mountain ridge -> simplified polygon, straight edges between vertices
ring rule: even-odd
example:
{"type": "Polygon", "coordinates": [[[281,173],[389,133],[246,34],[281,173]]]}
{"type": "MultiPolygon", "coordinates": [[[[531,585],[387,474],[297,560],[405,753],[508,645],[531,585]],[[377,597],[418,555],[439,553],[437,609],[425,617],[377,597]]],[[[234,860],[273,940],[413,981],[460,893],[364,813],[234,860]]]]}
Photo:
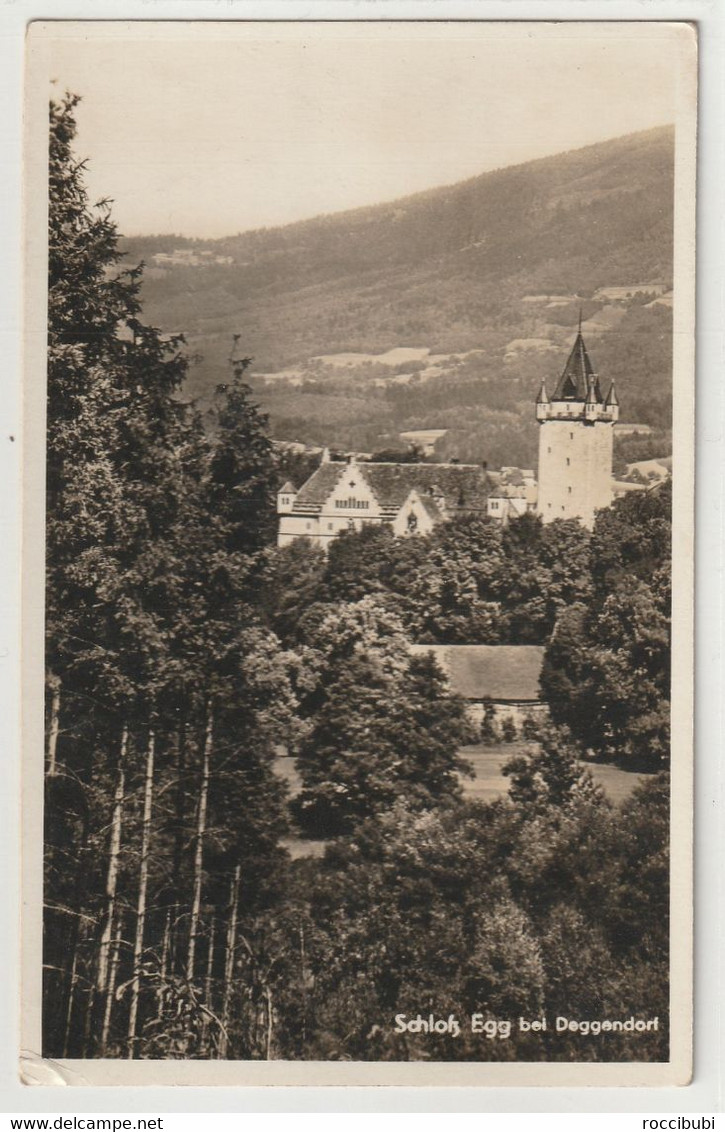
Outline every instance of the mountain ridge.
{"type": "Polygon", "coordinates": [[[323,212],[284,224],[260,226],[242,230],[225,236],[185,236],[180,233],[138,233],[121,237],[126,249],[130,253],[139,245],[146,245],[150,242],[163,241],[165,246],[171,241],[180,241],[188,245],[219,245],[219,251],[231,242],[252,236],[270,235],[323,222],[370,213],[383,208],[394,208],[404,203],[411,203],[435,196],[449,190],[469,187],[485,178],[524,169],[533,171],[536,167],[575,155],[583,157],[593,151],[601,153],[609,146],[618,147],[625,143],[635,143],[649,139],[664,137],[674,138],[674,124],[664,124],[624,135],[618,135],[584,146],[557,152],[510,165],[496,167],[454,182],[445,181],[433,186],[377,203],[361,205],[333,212],[323,212]]]}
{"type": "Polygon", "coordinates": [[[526,436],[516,449],[531,462],[537,433],[527,413],[541,375],[553,378],[582,305],[585,333],[592,337],[601,373],[618,381],[626,416],[665,430],[670,425],[671,315],[665,295],[672,287],[673,128],[664,126],[493,171],[392,201],[212,240],[176,241],[162,236],[123,242],[131,258],[151,258],[142,290],[147,316],[165,331],[185,331],[191,351],[204,357],[190,372],[187,393],[207,404],[217,383],[224,378],[232,333],[241,333],[244,347],[267,378],[252,378],[260,403],[271,413],[273,434],[283,439],[374,447],[377,440],[417,427],[448,427],[455,416],[474,419],[477,438],[456,436],[464,453],[481,444],[494,451],[508,447],[517,421],[526,436]],[[387,375],[375,358],[398,347],[423,348],[448,359],[440,372],[419,378],[425,367],[387,375]],[[189,266],[182,262],[161,269],[152,257],[175,246],[230,258],[234,262],[189,266]],[[365,356],[360,365],[327,367],[313,359],[353,352],[365,356]],[[271,376],[292,369],[292,384],[271,376]]]}

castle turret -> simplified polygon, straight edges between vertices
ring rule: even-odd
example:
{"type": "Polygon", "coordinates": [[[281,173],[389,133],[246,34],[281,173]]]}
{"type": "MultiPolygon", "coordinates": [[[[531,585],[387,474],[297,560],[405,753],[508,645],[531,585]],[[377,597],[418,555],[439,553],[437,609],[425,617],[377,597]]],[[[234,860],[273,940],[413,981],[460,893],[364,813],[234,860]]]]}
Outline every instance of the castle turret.
{"type": "Polygon", "coordinates": [[[605,400],[605,407],[612,411],[614,422],[619,418],[619,403],[615,387],[614,381],[612,381],[609,391],[605,400]]]}
{"type": "Polygon", "coordinates": [[[547,418],[550,404],[550,400],[547,392],[545,379],[542,379],[540,390],[536,402],[536,411],[538,420],[542,420],[547,418]]]}
{"type": "Polygon", "coordinates": [[[613,426],[620,414],[613,384],[605,401],[602,395],[600,384],[584,343],[580,325],[575,342],[550,401],[543,381],[536,403],[536,417],[540,424],[538,510],[544,521],[577,518],[588,527],[593,526],[596,510],[610,505],[613,499],[612,476],[613,426]]]}
{"type": "Polygon", "coordinates": [[[277,514],[289,514],[293,509],[297,494],[297,490],[291,481],[287,481],[279,490],[277,494],[277,514]]]}

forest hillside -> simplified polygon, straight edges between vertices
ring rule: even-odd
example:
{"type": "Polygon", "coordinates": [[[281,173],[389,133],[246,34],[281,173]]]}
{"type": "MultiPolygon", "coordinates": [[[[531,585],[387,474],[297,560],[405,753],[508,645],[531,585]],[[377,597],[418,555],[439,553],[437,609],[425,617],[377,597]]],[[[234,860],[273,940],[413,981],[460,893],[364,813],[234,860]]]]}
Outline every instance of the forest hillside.
{"type": "Polygon", "coordinates": [[[121,244],[132,262],[146,260],[142,302],[151,322],[168,334],[183,329],[194,359],[183,389],[207,410],[228,358],[232,333],[241,333],[245,351],[254,358],[251,382],[276,439],[370,450],[399,441],[399,432],[440,429],[439,455],[489,461],[489,465],[534,463],[537,434],[531,406],[542,375],[553,381],[562,368],[582,308],[586,341],[603,380],[616,379],[626,420],[649,424],[657,433],[645,455],[668,455],[671,418],[671,310],[674,135],[665,126],[495,172],[389,203],[210,241],[167,235],[128,239],[121,244]]]}

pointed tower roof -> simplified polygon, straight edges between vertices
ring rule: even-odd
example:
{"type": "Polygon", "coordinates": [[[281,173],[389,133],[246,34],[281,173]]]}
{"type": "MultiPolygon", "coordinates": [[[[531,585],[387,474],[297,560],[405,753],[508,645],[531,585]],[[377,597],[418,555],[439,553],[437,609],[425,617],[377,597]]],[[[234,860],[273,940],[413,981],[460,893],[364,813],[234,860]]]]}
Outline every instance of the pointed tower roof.
{"type": "Polygon", "coordinates": [[[586,404],[597,404],[597,401],[602,399],[597,397],[596,388],[596,379],[594,375],[592,375],[588,378],[586,404]]]}
{"type": "Polygon", "coordinates": [[[549,399],[546,387],[546,382],[543,378],[540,389],[537,399],[537,404],[549,404],[549,399]]]}
{"type": "Polygon", "coordinates": [[[605,401],[605,407],[618,406],[619,403],[615,387],[614,381],[612,381],[610,388],[605,401]]]}
{"type": "Polygon", "coordinates": [[[552,401],[571,400],[585,402],[589,392],[591,378],[593,380],[594,395],[599,403],[602,399],[599,382],[588,355],[581,331],[579,328],[575,342],[561,376],[552,397],[552,401]]]}

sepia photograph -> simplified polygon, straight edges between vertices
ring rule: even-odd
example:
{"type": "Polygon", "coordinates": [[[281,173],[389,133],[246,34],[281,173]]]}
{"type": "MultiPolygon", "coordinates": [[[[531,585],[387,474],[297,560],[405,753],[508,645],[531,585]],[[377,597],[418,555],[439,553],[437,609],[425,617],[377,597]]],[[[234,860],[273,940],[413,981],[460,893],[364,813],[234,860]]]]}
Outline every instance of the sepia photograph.
{"type": "Polygon", "coordinates": [[[665,22],[551,23],[464,21],[129,23],[61,21],[31,24],[28,32],[26,412],[37,440],[25,496],[35,574],[25,685],[25,1046],[90,1082],[156,1082],[181,1062],[188,1082],[284,1082],[687,1083],[691,1070],[692,510],[694,366],[694,179],[697,37],[692,25],[665,22]]]}

